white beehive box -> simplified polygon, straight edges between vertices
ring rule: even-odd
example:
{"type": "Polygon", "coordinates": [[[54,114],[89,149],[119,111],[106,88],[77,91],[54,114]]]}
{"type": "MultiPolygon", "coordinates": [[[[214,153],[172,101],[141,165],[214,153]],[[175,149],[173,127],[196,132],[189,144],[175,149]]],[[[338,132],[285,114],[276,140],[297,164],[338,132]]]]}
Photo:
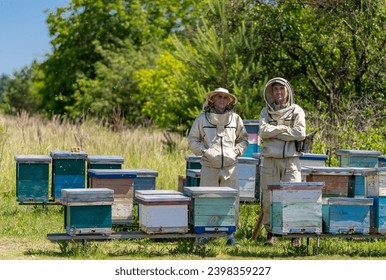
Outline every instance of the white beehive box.
{"type": "Polygon", "coordinates": [[[161,191],[158,195],[155,189],[151,194],[144,194],[136,193],[135,199],[138,203],[139,207],[139,222],[141,230],[149,234],[162,233],[184,233],[188,232],[188,205],[191,199],[181,194],[168,194],[161,191]]]}

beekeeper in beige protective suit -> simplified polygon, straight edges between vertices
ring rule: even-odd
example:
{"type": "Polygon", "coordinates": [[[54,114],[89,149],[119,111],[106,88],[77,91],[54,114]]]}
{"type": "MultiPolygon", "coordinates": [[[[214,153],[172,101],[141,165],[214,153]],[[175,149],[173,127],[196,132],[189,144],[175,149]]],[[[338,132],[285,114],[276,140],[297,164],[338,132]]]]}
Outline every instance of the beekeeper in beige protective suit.
{"type": "MultiPolygon", "coordinates": [[[[207,93],[205,99],[203,106],[203,111],[196,118],[192,126],[188,136],[189,147],[195,155],[202,156],[201,161],[201,167],[200,186],[224,186],[233,188],[239,191],[239,187],[238,178],[236,170],[237,158],[243,154],[248,145],[248,134],[245,128],[241,117],[233,111],[233,107],[237,102],[237,98],[226,89],[222,88],[218,88],[213,91],[207,93]]],[[[238,244],[232,233],[228,238],[227,245],[237,245],[238,244]]],[[[237,220],[238,222],[239,194],[238,196],[236,210],[237,220]]]]}
{"type": "MultiPolygon", "coordinates": [[[[294,98],[292,89],[288,81],[282,78],[274,78],[267,82],[264,91],[264,98],[267,106],[262,109],[260,116],[260,121],[259,132],[262,142],[261,156],[263,157],[262,172],[262,198],[263,224],[267,231],[267,240],[265,245],[274,245],[276,240],[274,236],[271,232],[270,223],[270,194],[267,187],[269,184],[283,182],[301,182],[301,166],[299,157],[302,153],[297,151],[296,146],[296,141],[304,140],[306,133],[305,113],[301,107],[294,103],[294,98]]],[[[300,246],[300,239],[296,238],[291,240],[294,246],[300,246]]]]}

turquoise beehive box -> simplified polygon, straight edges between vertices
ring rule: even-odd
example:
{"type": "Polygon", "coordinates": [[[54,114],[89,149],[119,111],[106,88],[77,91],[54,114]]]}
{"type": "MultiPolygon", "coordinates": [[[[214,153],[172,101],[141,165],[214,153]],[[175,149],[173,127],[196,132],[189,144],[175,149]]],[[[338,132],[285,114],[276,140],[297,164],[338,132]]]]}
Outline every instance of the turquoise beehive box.
{"type": "Polygon", "coordinates": [[[373,198],[355,198],[331,197],[323,199],[323,232],[334,234],[368,234],[370,230],[370,209],[373,204],[373,198]]]}
{"type": "Polygon", "coordinates": [[[338,156],[340,166],[343,167],[366,167],[373,168],[378,167],[378,159],[381,154],[379,151],[363,150],[346,150],[342,149],[336,151],[336,155],[338,156]]]}
{"type": "Polygon", "coordinates": [[[152,169],[138,168],[133,168],[135,169],[128,168],[127,171],[132,173],[135,174],[134,181],[134,194],[139,190],[155,190],[156,188],[156,182],[158,175],[158,171],[152,169]]]}
{"type": "Polygon", "coordinates": [[[39,155],[15,155],[16,167],[16,196],[19,203],[32,202],[36,202],[47,203],[49,200],[49,171],[51,160],[51,156],[39,155]]]}
{"type": "Polygon", "coordinates": [[[93,234],[98,234],[109,235],[112,231],[112,206],[114,199],[114,191],[110,189],[102,188],[98,189],[62,189],[61,203],[64,207],[64,226],[68,235],[93,234]]]}
{"type": "Polygon", "coordinates": [[[184,194],[192,199],[189,205],[189,224],[195,233],[214,232],[223,232],[232,233],[236,231],[236,224],[237,190],[227,187],[184,187],[184,194]]]}
{"type": "Polygon", "coordinates": [[[277,184],[268,185],[268,189],[270,190],[270,199],[271,203],[270,210],[270,221],[272,233],[277,234],[302,233],[314,233],[318,234],[322,233],[322,190],[324,187],[324,182],[281,182],[277,184]]]}
{"type": "Polygon", "coordinates": [[[373,233],[385,234],[386,232],[386,196],[374,196],[376,197],[372,197],[373,201],[373,204],[370,209],[370,232],[373,233]]]}
{"type": "Polygon", "coordinates": [[[186,186],[192,187],[197,186],[195,187],[200,186],[200,183],[201,169],[187,169],[186,172],[186,186]]]}
{"type": "Polygon", "coordinates": [[[201,156],[189,155],[185,157],[186,161],[186,169],[201,169],[201,156]]]}
{"type": "Polygon", "coordinates": [[[124,161],[123,157],[119,156],[109,155],[96,155],[90,156],[90,154],[87,158],[87,169],[121,169],[124,162],[124,161]]]}
{"type": "Polygon", "coordinates": [[[87,153],[80,151],[81,152],[61,151],[57,150],[55,151],[51,151],[50,155],[52,159],[52,191],[53,197],[55,201],[60,201],[61,197],[61,189],[67,189],[86,188],[86,165],[87,153]]]}

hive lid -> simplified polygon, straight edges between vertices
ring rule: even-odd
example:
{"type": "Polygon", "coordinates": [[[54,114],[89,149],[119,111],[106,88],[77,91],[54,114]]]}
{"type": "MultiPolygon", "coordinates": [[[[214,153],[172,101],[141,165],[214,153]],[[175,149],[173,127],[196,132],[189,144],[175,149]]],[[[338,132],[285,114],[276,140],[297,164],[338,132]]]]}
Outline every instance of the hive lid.
{"type": "Polygon", "coordinates": [[[325,184],[324,182],[280,182],[280,183],[268,185],[268,189],[275,190],[273,189],[288,190],[309,190],[320,189],[324,188],[325,184]]]}
{"type": "Polygon", "coordinates": [[[46,155],[16,155],[15,157],[15,161],[18,163],[51,163],[51,157],[46,155]]]}
{"type": "Polygon", "coordinates": [[[75,189],[62,189],[61,192],[62,197],[61,202],[64,205],[83,205],[87,204],[102,205],[111,205],[114,201],[114,190],[107,188],[77,188],[75,189]]]}
{"type": "Polygon", "coordinates": [[[309,172],[309,174],[322,175],[332,175],[336,174],[343,175],[353,175],[354,173],[354,167],[333,167],[315,166],[307,166],[307,168],[309,172]]]}
{"type": "Polygon", "coordinates": [[[191,162],[200,162],[201,160],[201,156],[189,155],[188,155],[185,157],[186,161],[191,162]]]}
{"type": "Polygon", "coordinates": [[[336,151],[336,155],[347,155],[359,157],[360,156],[373,156],[377,157],[381,155],[381,152],[377,151],[367,150],[349,150],[341,149],[336,151]]]}
{"type": "Polygon", "coordinates": [[[137,173],[135,171],[134,173],[132,169],[89,169],[88,171],[88,175],[89,177],[98,178],[135,178],[137,177],[137,173]]]}
{"type": "Polygon", "coordinates": [[[135,200],[139,202],[155,203],[164,202],[177,202],[181,203],[181,202],[186,204],[190,202],[190,197],[185,196],[181,194],[169,194],[149,195],[143,195],[139,194],[138,196],[136,193],[136,197],[135,200]]]}
{"type": "Polygon", "coordinates": [[[141,195],[183,195],[183,193],[175,190],[136,190],[135,193],[136,196],[141,195]]]}
{"type": "Polygon", "coordinates": [[[238,157],[238,162],[239,164],[242,163],[254,164],[258,164],[259,163],[259,159],[255,158],[247,157],[238,157]]]}
{"type": "Polygon", "coordinates": [[[54,159],[87,159],[87,153],[83,151],[77,152],[65,151],[55,150],[50,152],[50,156],[54,159]]]}
{"type": "Polygon", "coordinates": [[[323,154],[315,154],[309,153],[305,153],[299,157],[302,160],[321,160],[326,161],[328,158],[328,156],[323,154]]]}
{"type": "Polygon", "coordinates": [[[186,175],[187,177],[196,178],[200,178],[201,169],[186,169],[186,175]]]}
{"type": "Polygon", "coordinates": [[[99,164],[123,164],[124,162],[124,161],[123,157],[119,156],[111,155],[96,155],[92,156],[88,156],[87,161],[92,164],[96,163],[99,164]]]}
{"type": "Polygon", "coordinates": [[[236,197],[237,195],[237,190],[234,189],[229,187],[208,187],[202,186],[204,187],[185,187],[184,190],[185,195],[192,197],[236,197]]]}
{"type": "Polygon", "coordinates": [[[127,172],[131,172],[137,175],[135,176],[137,177],[157,177],[158,175],[158,171],[152,169],[138,168],[129,168],[127,169],[123,169],[127,171],[127,172]]]}
{"type": "Polygon", "coordinates": [[[259,124],[259,120],[257,119],[250,119],[246,120],[243,120],[243,124],[246,125],[257,125],[259,124]]]}
{"type": "Polygon", "coordinates": [[[331,197],[329,198],[324,198],[323,200],[323,204],[334,205],[363,205],[372,206],[373,204],[373,198],[358,198],[338,197],[331,197]]]}

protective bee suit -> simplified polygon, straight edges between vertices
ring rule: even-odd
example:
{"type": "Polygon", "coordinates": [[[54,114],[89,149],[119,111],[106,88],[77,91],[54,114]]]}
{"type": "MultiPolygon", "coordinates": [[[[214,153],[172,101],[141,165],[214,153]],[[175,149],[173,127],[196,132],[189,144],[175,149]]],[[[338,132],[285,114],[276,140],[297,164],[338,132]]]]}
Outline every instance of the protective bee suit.
{"type": "Polygon", "coordinates": [[[261,110],[260,117],[259,132],[262,143],[261,155],[263,159],[262,168],[262,198],[263,224],[269,234],[270,232],[270,195],[267,185],[282,182],[301,182],[301,166],[299,157],[302,153],[297,151],[296,146],[296,141],[304,140],[306,133],[305,113],[301,107],[294,103],[294,98],[292,89],[288,81],[282,78],[274,78],[267,82],[263,93],[266,106],[261,110]],[[279,86],[286,92],[281,94],[286,98],[279,105],[274,94],[274,86],[276,86],[275,91],[279,86]]]}

